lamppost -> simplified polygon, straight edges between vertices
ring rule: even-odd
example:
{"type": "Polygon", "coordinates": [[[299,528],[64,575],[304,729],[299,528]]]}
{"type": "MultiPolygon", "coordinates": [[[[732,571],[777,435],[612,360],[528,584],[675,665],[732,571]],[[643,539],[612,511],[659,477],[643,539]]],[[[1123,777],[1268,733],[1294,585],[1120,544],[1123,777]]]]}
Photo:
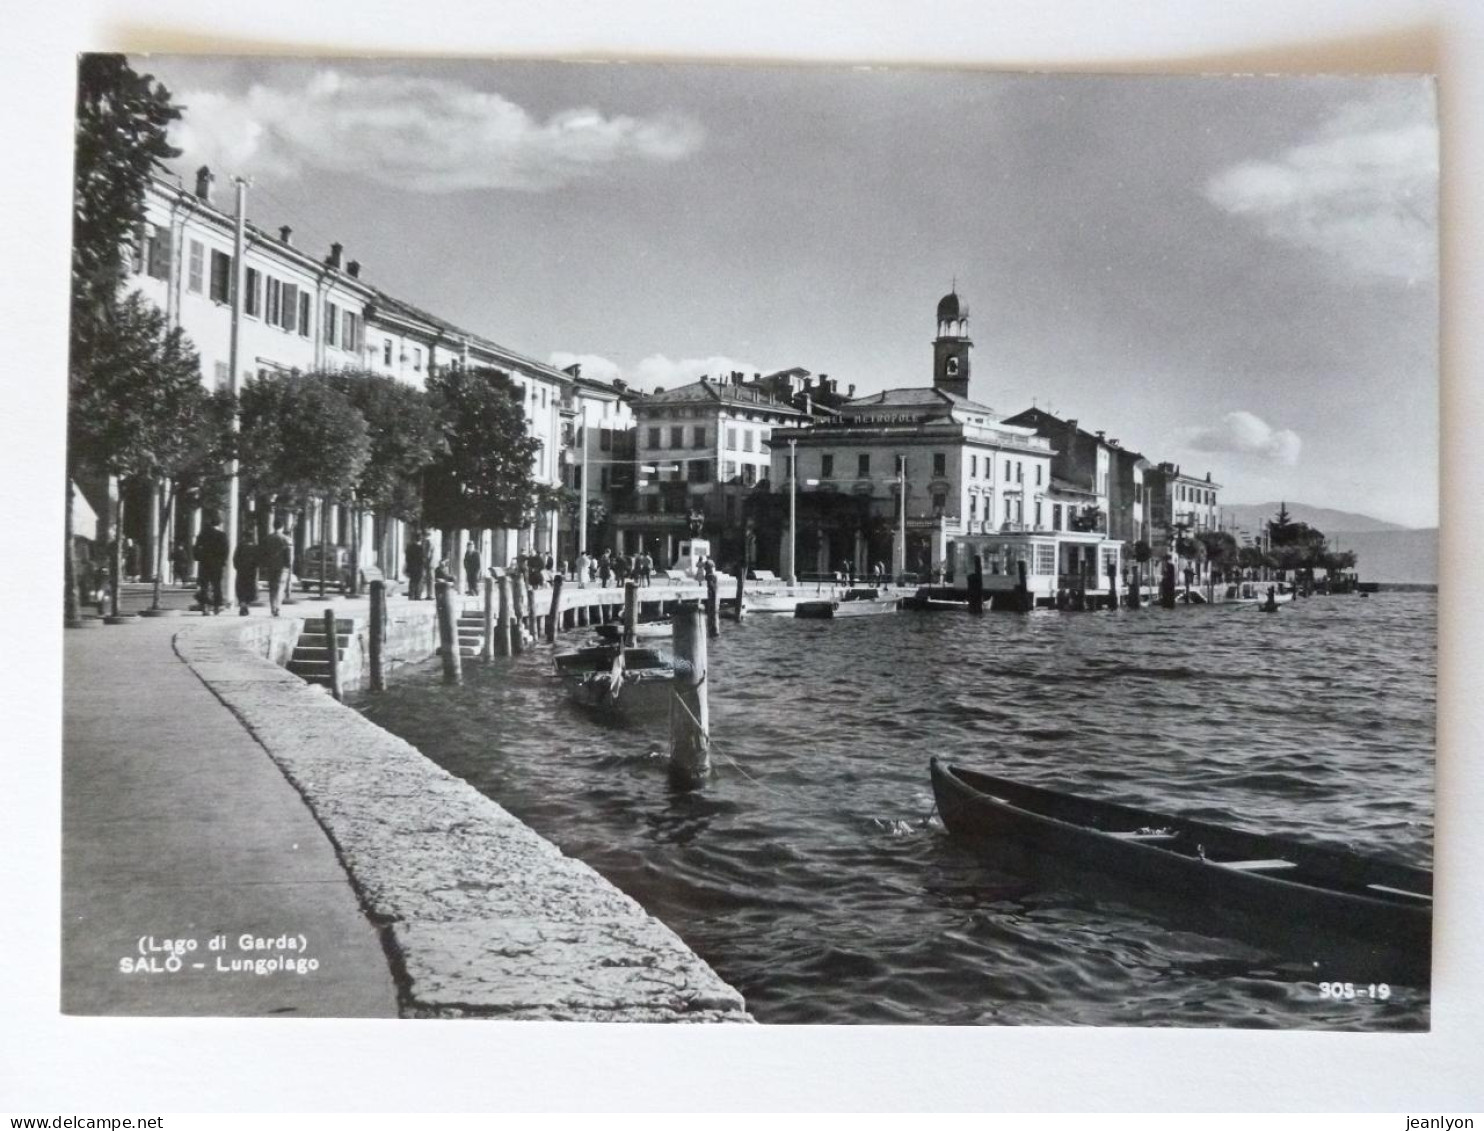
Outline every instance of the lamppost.
{"type": "Polygon", "coordinates": [[[788,554],[785,572],[786,583],[791,587],[796,584],[795,556],[796,550],[796,497],[797,493],[796,438],[789,440],[790,455],[789,478],[790,485],[788,554]]]}
{"type": "Polygon", "coordinates": [[[906,467],[906,457],[901,455],[898,459],[898,471],[897,478],[899,502],[899,534],[897,552],[895,556],[894,571],[897,578],[901,578],[906,572],[907,537],[906,467]]]}

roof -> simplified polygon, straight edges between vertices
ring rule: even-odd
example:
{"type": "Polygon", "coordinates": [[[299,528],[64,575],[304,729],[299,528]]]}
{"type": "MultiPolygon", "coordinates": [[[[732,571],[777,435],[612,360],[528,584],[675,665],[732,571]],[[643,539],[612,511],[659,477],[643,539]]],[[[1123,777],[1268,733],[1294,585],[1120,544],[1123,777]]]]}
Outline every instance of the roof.
{"type": "Polygon", "coordinates": [[[955,290],[940,299],[937,308],[937,320],[940,322],[958,321],[962,318],[967,316],[968,312],[966,308],[961,307],[960,301],[955,290]]]}
{"type": "Polygon", "coordinates": [[[844,413],[853,407],[905,407],[941,405],[949,409],[961,409],[994,415],[994,410],[988,406],[932,386],[920,386],[887,390],[849,401],[840,407],[844,413]]]}
{"type": "Polygon", "coordinates": [[[377,288],[373,288],[376,304],[392,314],[411,321],[420,322],[442,332],[447,337],[461,340],[504,363],[532,375],[570,384],[574,379],[572,375],[552,366],[521,354],[472,331],[467,330],[377,288]]]}
{"type": "Polygon", "coordinates": [[[699,404],[735,404],[790,416],[806,416],[785,401],[768,400],[756,387],[744,386],[740,387],[704,378],[673,389],[658,391],[645,395],[640,402],[644,405],[699,404]]]}

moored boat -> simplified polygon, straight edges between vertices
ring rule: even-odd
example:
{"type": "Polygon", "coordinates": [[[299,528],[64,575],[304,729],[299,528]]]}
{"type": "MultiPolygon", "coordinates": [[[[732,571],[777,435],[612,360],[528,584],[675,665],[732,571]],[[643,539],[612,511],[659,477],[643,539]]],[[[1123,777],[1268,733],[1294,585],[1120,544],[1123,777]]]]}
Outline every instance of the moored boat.
{"type": "Polygon", "coordinates": [[[1432,876],[1427,870],[1273,836],[1242,831],[1032,786],[934,760],[930,769],[940,817],[951,835],[1001,847],[1021,862],[1071,865],[1076,876],[1097,873],[1177,901],[1182,909],[1224,912],[1222,923],[1271,942],[1275,936],[1301,938],[1340,950],[1347,940],[1395,971],[1392,979],[1425,978],[1430,960],[1432,876]]]}
{"type": "Polygon", "coordinates": [[[1278,582],[1255,582],[1247,581],[1227,585],[1224,598],[1226,603],[1264,605],[1269,603],[1269,590],[1273,590],[1273,601],[1278,604],[1291,603],[1294,599],[1294,590],[1290,584],[1278,582]]]}
{"type": "Polygon", "coordinates": [[[671,659],[664,653],[652,647],[639,647],[621,648],[620,643],[614,642],[584,648],[554,656],[554,665],[560,675],[579,675],[586,672],[608,671],[622,651],[624,667],[629,670],[639,670],[665,668],[671,666],[671,659]]]}
{"type": "MultiPolygon", "coordinates": [[[[668,621],[656,621],[654,622],[640,622],[635,627],[635,640],[668,638],[673,636],[673,624],[668,621]]],[[[621,640],[624,634],[624,627],[620,622],[595,625],[594,630],[603,640],[615,642],[621,640]]]]}
{"type": "Polygon", "coordinates": [[[877,589],[853,589],[847,591],[838,599],[829,598],[810,600],[801,600],[796,607],[795,616],[799,618],[829,619],[876,615],[896,612],[899,598],[881,596],[877,589]]]}
{"type": "Polygon", "coordinates": [[[793,614],[800,601],[812,599],[791,591],[783,590],[744,590],[745,609],[746,613],[776,613],[793,614]]]}

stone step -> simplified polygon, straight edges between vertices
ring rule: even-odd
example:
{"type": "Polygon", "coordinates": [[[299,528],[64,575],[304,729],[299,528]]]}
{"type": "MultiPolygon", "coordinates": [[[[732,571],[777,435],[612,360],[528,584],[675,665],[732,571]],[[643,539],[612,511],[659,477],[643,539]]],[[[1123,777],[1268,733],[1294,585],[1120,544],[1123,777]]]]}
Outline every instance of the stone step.
{"type": "MultiPolygon", "coordinates": [[[[292,655],[291,662],[303,662],[323,664],[328,664],[328,650],[324,648],[312,648],[298,647],[292,655]]],[[[337,648],[336,654],[337,660],[344,661],[346,657],[346,650],[337,648]]]]}
{"type": "MultiPolygon", "coordinates": [[[[320,647],[326,647],[327,636],[323,633],[313,632],[305,632],[300,634],[297,642],[301,645],[320,647]]],[[[338,633],[336,637],[337,643],[340,647],[346,647],[353,636],[348,633],[338,633]]]]}

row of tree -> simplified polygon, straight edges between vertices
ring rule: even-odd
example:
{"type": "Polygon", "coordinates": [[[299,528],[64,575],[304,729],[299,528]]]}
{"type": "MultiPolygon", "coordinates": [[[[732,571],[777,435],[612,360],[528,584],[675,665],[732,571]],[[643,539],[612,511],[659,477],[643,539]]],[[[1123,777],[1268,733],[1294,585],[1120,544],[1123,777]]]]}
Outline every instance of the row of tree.
{"type": "MultiPolygon", "coordinates": [[[[1280,504],[1280,512],[1269,524],[1266,546],[1240,546],[1232,534],[1224,531],[1202,531],[1176,538],[1175,553],[1218,578],[1230,576],[1238,571],[1271,571],[1303,577],[1312,582],[1316,570],[1323,570],[1329,578],[1354,569],[1357,563],[1355,552],[1331,550],[1322,531],[1307,524],[1294,521],[1285,504],[1280,504]]],[[[1150,554],[1147,544],[1140,542],[1135,547],[1136,560],[1148,561],[1150,554]]]]}
{"type": "MultiPolygon", "coordinates": [[[[72,482],[93,477],[168,484],[164,518],[187,489],[209,506],[225,503],[229,461],[238,460],[241,494],[261,501],[257,511],[302,510],[311,497],[449,530],[525,527],[537,509],[565,502],[562,491],[535,483],[531,473],[539,442],[528,433],[520,392],[506,374],[492,369],[453,367],[431,372],[422,390],[370,372],[348,370],[264,376],[246,381],[239,394],[204,389],[198,351],[152,302],[127,287],[128,248],[144,220],[148,177],[179,153],[167,144],[168,125],[181,116],[164,87],[132,70],[122,56],[88,54],[79,63],[69,372],[66,614],[77,617],[72,482]]],[[[111,523],[115,532],[114,584],[121,573],[122,502],[111,523]]],[[[150,569],[160,573],[160,547],[150,569]]]]}

